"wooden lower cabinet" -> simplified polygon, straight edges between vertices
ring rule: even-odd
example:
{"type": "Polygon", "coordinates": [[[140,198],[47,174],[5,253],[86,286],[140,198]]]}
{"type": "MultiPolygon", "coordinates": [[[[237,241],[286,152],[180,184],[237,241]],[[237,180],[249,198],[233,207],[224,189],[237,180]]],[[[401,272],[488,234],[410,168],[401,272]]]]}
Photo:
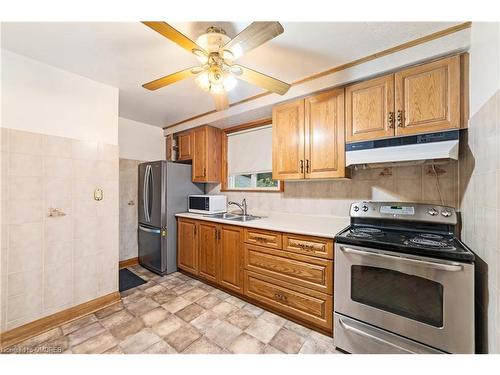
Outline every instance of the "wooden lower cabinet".
{"type": "Polygon", "coordinates": [[[196,275],[198,274],[198,258],[197,235],[197,231],[198,221],[186,219],[178,219],[177,242],[177,262],[178,268],[196,275]]]}
{"type": "Polygon", "coordinates": [[[328,331],[332,331],[332,321],[333,317],[332,304],[332,296],[305,288],[283,281],[266,276],[255,272],[245,271],[245,279],[244,283],[245,295],[273,308],[280,312],[309,323],[328,331]]]}
{"type": "Polygon", "coordinates": [[[217,223],[207,221],[178,218],[178,264],[179,268],[229,292],[234,293],[249,301],[320,331],[329,333],[333,331],[332,323],[333,311],[332,303],[333,287],[333,240],[324,238],[305,236],[217,223]]]}
{"type": "Polygon", "coordinates": [[[198,261],[199,267],[198,272],[199,276],[210,281],[215,282],[218,280],[218,264],[219,256],[218,248],[219,242],[218,238],[219,234],[219,225],[211,222],[199,222],[198,227],[198,261]]]}
{"type": "Polygon", "coordinates": [[[219,284],[224,287],[241,294],[243,293],[243,228],[235,226],[222,225],[220,231],[219,264],[220,269],[219,274],[219,284]]]}

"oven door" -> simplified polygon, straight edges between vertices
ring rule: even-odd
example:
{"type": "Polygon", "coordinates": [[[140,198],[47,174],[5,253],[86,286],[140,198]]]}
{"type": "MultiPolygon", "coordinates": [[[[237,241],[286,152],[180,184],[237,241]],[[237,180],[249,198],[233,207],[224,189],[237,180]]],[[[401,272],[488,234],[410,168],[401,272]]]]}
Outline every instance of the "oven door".
{"type": "Polygon", "coordinates": [[[335,311],[339,313],[450,353],[474,353],[474,320],[473,265],[405,254],[401,254],[356,246],[337,244],[335,246],[335,311]]]}

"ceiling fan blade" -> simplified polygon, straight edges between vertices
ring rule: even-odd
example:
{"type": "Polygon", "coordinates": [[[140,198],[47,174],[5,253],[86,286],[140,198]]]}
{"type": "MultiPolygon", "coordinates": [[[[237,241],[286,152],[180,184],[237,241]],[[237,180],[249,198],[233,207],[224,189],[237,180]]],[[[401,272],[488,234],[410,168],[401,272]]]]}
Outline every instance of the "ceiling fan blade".
{"type": "Polygon", "coordinates": [[[142,23],[177,44],[181,47],[191,52],[194,50],[198,50],[203,52],[204,54],[209,55],[206,51],[182,33],[165,22],[151,21],[142,21],[142,23]]]}
{"type": "Polygon", "coordinates": [[[216,109],[217,111],[221,111],[229,108],[229,102],[228,97],[226,93],[222,93],[218,94],[214,94],[215,103],[216,109]]]}
{"type": "Polygon", "coordinates": [[[253,49],[263,44],[281,34],[284,30],[282,26],[279,22],[253,22],[222,48],[223,51],[226,50],[230,51],[232,55],[232,59],[236,59],[253,49]]]}
{"type": "Polygon", "coordinates": [[[196,68],[189,68],[160,78],[142,85],[145,88],[149,90],[156,90],[163,87],[179,81],[188,77],[196,75],[192,70],[196,68]]]}
{"type": "Polygon", "coordinates": [[[277,79],[243,66],[239,65],[232,65],[231,68],[237,68],[241,69],[241,74],[234,76],[237,78],[270,91],[276,93],[280,95],[284,95],[289,89],[291,85],[277,79]]]}

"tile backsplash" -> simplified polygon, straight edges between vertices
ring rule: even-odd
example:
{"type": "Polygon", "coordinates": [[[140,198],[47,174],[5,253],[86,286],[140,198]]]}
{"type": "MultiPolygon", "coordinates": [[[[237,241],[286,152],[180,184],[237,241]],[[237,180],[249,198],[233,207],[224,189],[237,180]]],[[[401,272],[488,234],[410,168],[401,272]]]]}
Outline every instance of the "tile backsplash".
{"type": "MultiPolygon", "coordinates": [[[[348,216],[350,204],[355,201],[364,200],[407,201],[441,204],[441,196],[444,204],[454,207],[458,207],[458,163],[453,160],[445,164],[435,165],[421,165],[354,170],[350,180],[299,181],[285,182],[285,188],[283,193],[273,192],[223,192],[228,196],[228,200],[240,201],[246,197],[248,202],[249,212],[258,211],[272,211],[309,214],[316,214],[342,216],[348,216]]],[[[207,193],[212,194],[219,194],[221,185],[207,184],[207,193]]]]}
{"type": "Polygon", "coordinates": [[[2,136],[1,154],[2,170],[2,241],[1,278],[2,300],[1,332],[118,290],[118,146],[1,128],[2,136]],[[93,194],[96,187],[104,191],[103,200],[96,201],[93,194]],[[49,216],[50,209],[57,209],[65,215],[49,216]]]}

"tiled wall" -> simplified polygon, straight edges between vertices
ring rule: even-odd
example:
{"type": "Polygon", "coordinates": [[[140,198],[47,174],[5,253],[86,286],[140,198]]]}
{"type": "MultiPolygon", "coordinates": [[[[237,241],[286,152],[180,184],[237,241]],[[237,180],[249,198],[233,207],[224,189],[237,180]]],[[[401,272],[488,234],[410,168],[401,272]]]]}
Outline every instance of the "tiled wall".
{"type": "Polygon", "coordinates": [[[462,232],[462,238],[477,255],[476,286],[477,313],[480,324],[477,330],[480,334],[480,352],[500,353],[500,231],[500,98],[499,90],[470,118],[468,136],[461,141],[460,180],[461,208],[463,221],[462,232]]]}
{"type": "Polygon", "coordinates": [[[1,160],[2,164],[2,269],[1,277],[2,297],[2,306],[1,332],[61,310],[118,290],[118,146],[87,142],[2,128],[1,160]],[[104,193],[102,202],[94,200],[93,193],[95,188],[102,188],[104,193]],[[66,216],[48,217],[49,208],[59,208],[66,216]]]}
{"type": "Polygon", "coordinates": [[[138,202],[137,198],[138,192],[138,164],[143,162],[138,160],[124,159],[120,158],[119,163],[119,240],[119,259],[122,260],[138,257],[137,237],[138,219],[137,208],[138,202]]]}
{"type": "MultiPolygon", "coordinates": [[[[353,201],[364,200],[407,201],[441,204],[434,171],[431,165],[421,165],[376,169],[370,169],[354,171],[351,180],[341,180],[286,182],[284,193],[269,193],[233,192],[225,193],[229,200],[241,201],[246,196],[250,212],[261,211],[273,211],[310,214],[326,214],[347,217],[350,205],[353,201]]],[[[458,207],[458,162],[450,162],[443,165],[436,165],[435,170],[438,176],[440,190],[445,205],[458,207]]],[[[219,193],[220,185],[207,185],[209,193],[214,194],[219,193]]]]}

